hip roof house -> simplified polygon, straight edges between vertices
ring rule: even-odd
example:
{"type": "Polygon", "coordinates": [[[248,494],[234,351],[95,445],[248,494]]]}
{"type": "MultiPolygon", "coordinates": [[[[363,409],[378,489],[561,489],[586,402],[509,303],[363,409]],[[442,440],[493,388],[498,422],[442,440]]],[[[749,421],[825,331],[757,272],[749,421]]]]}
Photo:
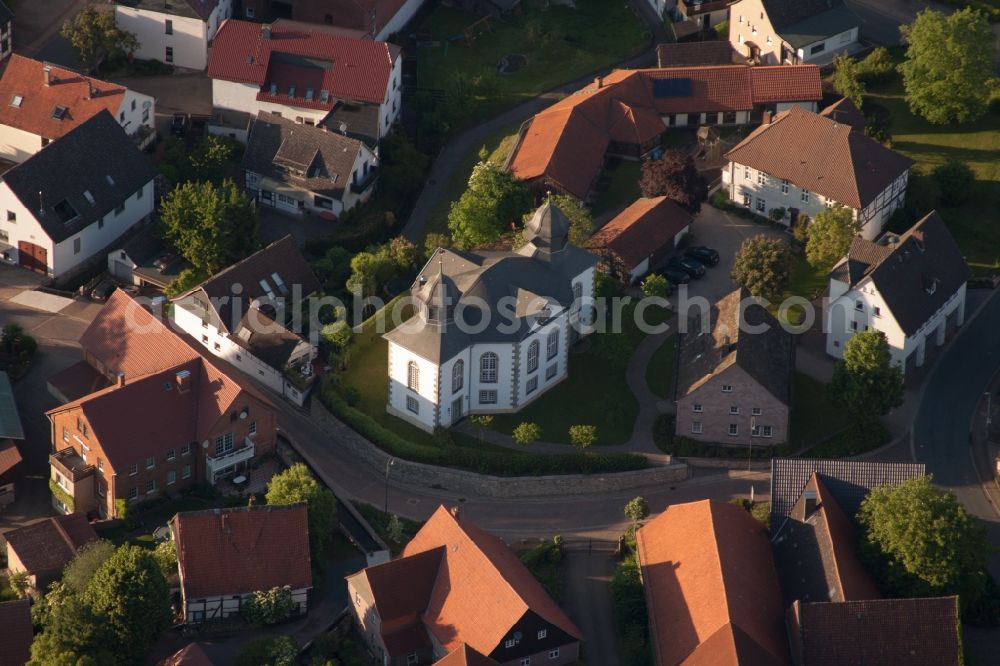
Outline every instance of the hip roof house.
{"type": "Polygon", "coordinates": [[[121,29],[135,34],[140,46],[133,56],[146,60],[156,60],[187,69],[204,70],[207,64],[209,46],[222,22],[232,15],[232,0],[176,0],[172,2],[161,0],[117,0],[115,7],[115,23],[121,29]]]}

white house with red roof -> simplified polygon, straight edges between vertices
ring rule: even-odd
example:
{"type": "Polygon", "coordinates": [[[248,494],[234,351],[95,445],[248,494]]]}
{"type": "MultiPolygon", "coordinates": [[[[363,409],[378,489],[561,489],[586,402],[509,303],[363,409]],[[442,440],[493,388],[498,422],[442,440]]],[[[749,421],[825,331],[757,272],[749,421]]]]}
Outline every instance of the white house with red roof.
{"type": "Polygon", "coordinates": [[[232,0],[178,0],[172,3],[161,0],[119,0],[115,7],[115,22],[118,27],[136,35],[140,47],[134,54],[137,59],[157,60],[180,67],[204,71],[208,61],[208,47],[222,22],[232,15],[232,0]]]}
{"type": "Polygon", "coordinates": [[[402,101],[401,78],[401,48],[388,43],[336,34],[319,26],[313,31],[303,24],[280,22],[269,26],[231,19],[223,23],[215,37],[208,64],[208,74],[212,80],[214,108],[218,111],[242,112],[255,116],[261,112],[274,113],[296,122],[316,125],[325,124],[331,129],[348,134],[363,134],[376,142],[385,135],[399,116],[402,101]],[[350,126],[358,118],[359,128],[350,126]]]}
{"type": "Polygon", "coordinates": [[[102,111],[107,109],[132,139],[138,139],[140,146],[154,137],[155,98],[131,90],[120,85],[99,80],[53,65],[14,54],[7,63],[0,80],[0,126],[0,159],[20,163],[102,111]]]}

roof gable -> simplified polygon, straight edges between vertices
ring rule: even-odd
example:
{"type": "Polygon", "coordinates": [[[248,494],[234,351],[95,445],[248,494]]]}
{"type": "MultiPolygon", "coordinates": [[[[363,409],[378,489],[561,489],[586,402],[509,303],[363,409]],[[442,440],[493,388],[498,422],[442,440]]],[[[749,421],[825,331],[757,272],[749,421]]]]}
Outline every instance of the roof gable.
{"type": "Polygon", "coordinates": [[[633,269],[647,257],[668,244],[694,221],[690,213],[665,196],[650,198],[640,198],[631,204],[592,236],[588,242],[588,248],[605,248],[620,256],[629,268],[633,269]]]}
{"type": "Polygon", "coordinates": [[[60,571],[74,556],[77,550],[89,542],[97,539],[97,535],[83,514],[68,514],[44,519],[26,526],[7,532],[4,536],[9,548],[16,554],[28,572],[33,575],[60,571]]]}
{"type": "Polygon", "coordinates": [[[216,595],[239,594],[288,585],[293,589],[310,588],[312,584],[306,505],[301,503],[292,505],[272,505],[178,513],[171,522],[171,529],[176,543],[182,588],[186,599],[216,595]]]}

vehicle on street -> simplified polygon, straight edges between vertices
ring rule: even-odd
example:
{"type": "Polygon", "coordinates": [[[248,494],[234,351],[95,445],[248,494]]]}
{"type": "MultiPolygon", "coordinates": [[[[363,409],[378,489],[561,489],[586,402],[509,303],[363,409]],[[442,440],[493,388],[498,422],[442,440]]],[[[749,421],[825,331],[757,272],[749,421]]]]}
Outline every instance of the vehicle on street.
{"type": "Polygon", "coordinates": [[[684,251],[684,255],[694,259],[708,266],[718,265],[720,258],[718,251],[712,248],[705,246],[693,246],[688,248],[684,251]]]}
{"type": "Polygon", "coordinates": [[[667,267],[657,272],[675,285],[688,284],[691,278],[689,274],[685,271],[667,267]]]}
{"type": "Polygon", "coordinates": [[[117,287],[116,283],[110,279],[103,280],[92,290],[90,295],[93,300],[102,302],[107,300],[115,290],[117,287]]]}
{"type": "Polygon", "coordinates": [[[695,259],[689,258],[674,257],[669,260],[666,265],[669,268],[687,273],[692,278],[697,279],[703,277],[706,270],[704,265],[695,259]]]}

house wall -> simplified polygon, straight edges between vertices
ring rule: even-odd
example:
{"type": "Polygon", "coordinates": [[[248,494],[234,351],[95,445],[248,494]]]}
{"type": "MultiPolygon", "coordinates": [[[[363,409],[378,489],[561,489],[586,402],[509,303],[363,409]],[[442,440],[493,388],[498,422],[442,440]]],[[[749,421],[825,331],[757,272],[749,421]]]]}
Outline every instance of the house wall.
{"type": "Polygon", "coordinates": [[[773,28],[760,0],[740,0],[730,6],[729,40],[732,46],[743,57],[749,56],[748,47],[744,44],[749,41],[757,45],[760,49],[760,63],[767,65],[780,64],[780,47],[782,41],[773,28]]]}
{"type": "Polygon", "coordinates": [[[374,598],[365,576],[361,573],[347,577],[348,597],[350,601],[350,610],[357,629],[378,663],[384,663],[387,655],[387,649],[381,636],[381,619],[374,603],[374,598]]]}
{"type": "Polygon", "coordinates": [[[135,34],[139,43],[139,47],[134,57],[145,60],[155,60],[188,69],[203,70],[207,65],[208,36],[206,23],[200,19],[134,8],[122,5],[115,5],[115,22],[118,27],[135,34]],[[169,19],[172,24],[172,34],[166,34],[166,23],[169,19]],[[167,58],[167,47],[172,49],[171,58],[167,58]]]}
{"type": "Polygon", "coordinates": [[[42,149],[42,136],[7,125],[0,124],[0,158],[18,163],[22,162],[42,149]]]}
{"type": "MultiPolygon", "coordinates": [[[[184,598],[184,607],[185,621],[190,624],[222,619],[239,614],[242,606],[251,598],[253,591],[233,594],[219,595],[193,599],[184,598]]],[[[293,614],[305,614],[307,610],[308,588],[298,588],[292,590],[293,614]]]]}
{"type": "MultiPolygon", "coordinates": [[[[817,60],[829,61],[835,55],[849,49],[858,42],[860,30],[856,27],[849,30],[819,41],[804,46],[795,51],[798,63],[807,63],[817,60]]],[[[788,45],[788,51],[793,50],[788,45]]]]}
{"type": "Polygon", "coordinates": [[[864,280],[852,289],[848,289],[846,283],[831,279],[829,300],[824,309],[824,326],[826,333],[826,350],[828,354],[841,359],[847,342],[855,333],[871,327],[884,333],[889,346],[892,362],[905,372],[909,364],[922,366],[927,350],[944,343],[947,327],[951,324],[962,325],[964,318],[966,287],[964,283],[914,334],[907,336],[897,322],[881,294],[870,280],[864,280]]]}
{"type": "Polygon", "coordinates": [[[401,55],[394,61],[384,100],[380,108],[379,138],[386,135],[399,116],[402,105],[402,87],[401,82],[403,57],[401,55]]]}
{"type": "Polygon", "coordinates": [[[155,130],[155,101],[153,97],[136,92],[126,88],[122,102],[115,117],[126,132],[131,136],[144,127],[150,130],[155,130]]]}
{"type": "MultiPolygon", "coordinates": [[[[9,543],[4,542],[8,569],[10,574],[13,575],[23,572],[27,572],[27,568],[20,559],[16,551],[10,547],[9,543]]],[[[31,586],[37,588],[37,578],[33,575],[29,575],[28,579],[31,586]]]]}
{"type": "Polygon", "coordinates": [[[520,666],[526,663],[559,666],[576,662],[579,657],[579,641],[555,625],[544,619],[532,610],[527,610],[521,618],[508,628],[498,644],[488,656],[504,666],[520,666]]]}
{"type": "Polygon", "coordinates": [[[752,436],[753,445],[775,445],[787,442],[789,408],[760,385],[739,366],[733,365],[707,381],[697,389],[677,400],[676,435],[702,441],[746,446],[750,441],[751,419],[755,419],[763,434],[763,426],[772,426],[772,437],[752,436]],[[738,434],[730,435],[729,426],[734,423],[738,425],[738,434]],[[729,414],[732,406],[739,407],[739,415],[729,414]],[[762,412],[757,417],[753,415],[753,408],[759,408],[762,412]],[[696,423],[701,423],[701,433],[694,432],[696,423]],[[732,386],[731,392],[723,392],[723,386],[732,386]],[[695,411],[695,405],[700,405],[701,412],[695,411]]]}

